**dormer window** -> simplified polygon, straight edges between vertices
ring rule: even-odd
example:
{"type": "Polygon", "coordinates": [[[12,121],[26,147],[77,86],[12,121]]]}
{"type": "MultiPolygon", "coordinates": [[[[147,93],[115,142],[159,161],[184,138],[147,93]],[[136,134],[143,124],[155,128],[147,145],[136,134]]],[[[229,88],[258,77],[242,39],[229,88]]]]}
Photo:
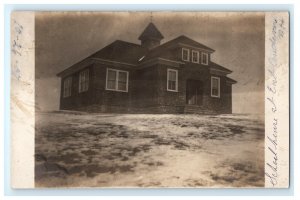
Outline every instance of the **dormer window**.
{"type": "Polygon", "coordinates": [[[208,53],[206,53],[202,52],[201,55],[201,64],[208,65],[208,53]]]}
{"type": "Polygon", "coordinates": [[[189,49],[183,48],[182,49],[182,60],[185,61],[189,61],[189,56],[190,58],[189,53],[190,53],[189,49]]]}
{"type": "Polygon", "coordinates": [[[199,52],[197,51],[192,50],[192,62],[195,63],[199,63],[199,52]]]}

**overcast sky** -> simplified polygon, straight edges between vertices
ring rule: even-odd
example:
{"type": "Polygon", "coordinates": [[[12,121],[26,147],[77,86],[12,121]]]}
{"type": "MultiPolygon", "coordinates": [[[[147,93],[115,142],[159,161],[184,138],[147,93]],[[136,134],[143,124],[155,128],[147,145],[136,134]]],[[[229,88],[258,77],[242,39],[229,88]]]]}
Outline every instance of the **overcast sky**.
{"type": "MultiPolygon", "coordinates": [[[[212,60],[217,63],[233,71],[229,76],[239,82],[233,86],[233,112],[238,113],[264,113],[264,15],[261,13],[245,13],[179,12],[152,12],[152,19],[153,22],[164,36],[162,43],[166,42],[181,35],[185,35],[199,42],[216,50],[212,55],[212,60]]],[[[117,39],[131,42],[139,44],[141,42],[137,39],[149,22],[151,18],[151,12],[112,12],[108,13],[94,12],[55,12],[51,13],[38,13],[36,16],[36,67],[36,101],[39,108],[45,110],[57,110],[59,106],[60,85],[60,81],[56,74],[104,47],[117,39]]]]}

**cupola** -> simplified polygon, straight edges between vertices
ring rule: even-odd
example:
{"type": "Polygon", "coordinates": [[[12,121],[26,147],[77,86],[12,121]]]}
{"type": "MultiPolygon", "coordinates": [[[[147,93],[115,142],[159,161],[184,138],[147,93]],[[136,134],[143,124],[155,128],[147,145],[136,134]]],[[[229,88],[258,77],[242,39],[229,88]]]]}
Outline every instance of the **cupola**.
{"type": "Polygon", "coordinates": [[[160,45],[161,40],[164,38],[163,36],[157,28],[151,21],[139,37],[138,39],[141,40],[141,46],[149,50],[150,50],[160,45]]]}

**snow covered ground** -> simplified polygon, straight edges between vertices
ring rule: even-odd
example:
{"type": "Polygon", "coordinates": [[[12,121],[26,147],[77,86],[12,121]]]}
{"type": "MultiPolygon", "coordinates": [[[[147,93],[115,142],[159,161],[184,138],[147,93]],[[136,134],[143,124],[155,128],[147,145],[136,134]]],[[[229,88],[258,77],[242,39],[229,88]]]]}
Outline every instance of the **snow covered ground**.
{"type": "Polygon", "coordinates": [[[252,115],[224,115],[212,116],[208,115],[134,114],[97,114],[63,111],[65,112],[50,112],[36,113],[36,133],[35,146],[36,150],[35,179],[36,187],[264,187],[264,116],[252,115]]]}

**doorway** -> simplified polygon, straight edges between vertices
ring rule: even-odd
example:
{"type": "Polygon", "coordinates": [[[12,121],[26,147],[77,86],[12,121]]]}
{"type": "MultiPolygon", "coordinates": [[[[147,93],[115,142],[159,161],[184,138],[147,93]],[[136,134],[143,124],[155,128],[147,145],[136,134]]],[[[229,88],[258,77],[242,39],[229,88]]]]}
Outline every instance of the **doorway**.
{"type": "Polygon", "coordinates": [[[186,89],[186,104],[191,105],[202,105],[203,101],[203,85],[202,81],[196,80],[187,80],[186,89]]]}

